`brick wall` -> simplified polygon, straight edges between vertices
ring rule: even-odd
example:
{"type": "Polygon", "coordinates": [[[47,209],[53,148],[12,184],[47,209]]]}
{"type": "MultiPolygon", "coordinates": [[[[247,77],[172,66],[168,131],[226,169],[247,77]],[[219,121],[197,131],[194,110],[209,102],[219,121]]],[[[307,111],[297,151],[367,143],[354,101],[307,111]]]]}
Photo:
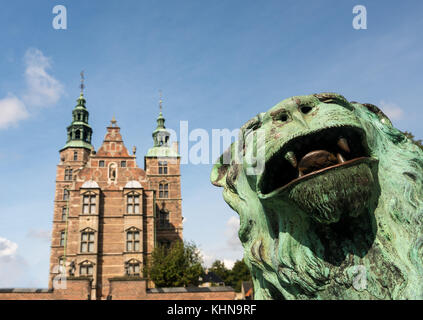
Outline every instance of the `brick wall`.
{"type": "Polygon", "coordinates": [[[91,287],[90,280],[85,279],[79,280],[74,280],[67,280],[66,285],[66,289],[0,289],[0,300],[88,300],[90,295],[91,287]]]}
{"type": "Polygon", "coordinates": [[[201,287],[175,288],[161,288],[147,289],[146,284],[146,280],[142,279],[138,280],[125,280],[125,281],[110,279],[110,290],[109,297],[113,300],[235,300],[235,291],[230,287],[207,287],[199,288],[201,287]]]}

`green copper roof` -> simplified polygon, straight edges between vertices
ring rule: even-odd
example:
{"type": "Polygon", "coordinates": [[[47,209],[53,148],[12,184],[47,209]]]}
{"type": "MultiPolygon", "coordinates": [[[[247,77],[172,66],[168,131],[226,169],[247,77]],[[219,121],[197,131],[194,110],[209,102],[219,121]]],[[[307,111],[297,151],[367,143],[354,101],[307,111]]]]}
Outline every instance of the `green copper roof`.
{"type": "Polygon", "coordinates": [[[85,148],[90,150],[94,148],[91,144],[92,130],[88,123],[89,112],[87,110],[85,106],[86,101],[84,97],[82,92],[77,100],[77,104],[72,112],[72,122],[67,128],[67,141],[65,145],[60,151],[70,147],[77,148],[85,148]]]}
{"type": "Polygon", "coordinates": [[[82,140],[72,140],[66,143],[66,144],[61,150],[72,147],[73,148],[85,148],[90,150],[93,149],[93,146],[89,143],[82,140]]]}
{"type": "Polygon", "coordinates": [[[152,133],[154,144],[154,146],[148,150],[146,157],[179,157],[179,155],[173,148],[169,147],[169,142],[170,134],[168,130],[166,130],[165,124],[165,118],[164,118],[161,110],[162,106],[161,105],[162,101],[160,99],[160,111],[159,115],[157,119],[157,125],[156,129],[152,133]]]}

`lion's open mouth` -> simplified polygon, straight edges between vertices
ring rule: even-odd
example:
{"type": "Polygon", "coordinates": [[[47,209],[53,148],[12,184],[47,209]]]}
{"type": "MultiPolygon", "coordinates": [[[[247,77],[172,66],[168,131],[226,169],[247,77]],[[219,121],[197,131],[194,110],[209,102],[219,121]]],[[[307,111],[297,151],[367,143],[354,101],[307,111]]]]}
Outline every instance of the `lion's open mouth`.
{"type": "Polygon", "coordinates": [[[361,128],[348,126],[343,126],[324,129],[307,135],[297,137],[288,142],[266,162],[264,173],[259,183],[259,187],[263,195],[270,193],[278,189],[283,189],[288,186],[322,173],[333,168],[352,164],[368,158],[369,154],[368,148],[365,139],[365,133],[361,128]]]}

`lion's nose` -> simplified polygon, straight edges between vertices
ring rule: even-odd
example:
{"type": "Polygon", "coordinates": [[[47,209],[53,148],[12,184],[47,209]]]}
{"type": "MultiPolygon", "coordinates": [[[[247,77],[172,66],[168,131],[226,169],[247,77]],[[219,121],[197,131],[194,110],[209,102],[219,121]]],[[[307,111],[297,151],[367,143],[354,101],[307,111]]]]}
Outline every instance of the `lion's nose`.
{"type": "Polygon", "coordinates": [[[294,111],[292,114],[292,116],[293,120],[302,125],[303,127],[308,128],[309,128],[309,125],[307,121],[304,117],[304,114],[302,112],[298,111],[294,111]]]}

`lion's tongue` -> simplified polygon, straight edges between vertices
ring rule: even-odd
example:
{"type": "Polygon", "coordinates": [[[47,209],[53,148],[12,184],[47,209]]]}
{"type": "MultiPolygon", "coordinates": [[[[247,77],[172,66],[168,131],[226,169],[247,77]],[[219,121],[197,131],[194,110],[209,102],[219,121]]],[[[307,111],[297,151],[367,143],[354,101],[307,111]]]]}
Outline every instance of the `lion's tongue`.
{"type": "Polygon", "coordinates": [[[329,152],[325,150],[316,150],[311,152],[310,152],[303,157],[300,161],[298,166],[299,172],[299,176],[321,169],[334,165],[338,163],[336,156],[329,152]]]}

